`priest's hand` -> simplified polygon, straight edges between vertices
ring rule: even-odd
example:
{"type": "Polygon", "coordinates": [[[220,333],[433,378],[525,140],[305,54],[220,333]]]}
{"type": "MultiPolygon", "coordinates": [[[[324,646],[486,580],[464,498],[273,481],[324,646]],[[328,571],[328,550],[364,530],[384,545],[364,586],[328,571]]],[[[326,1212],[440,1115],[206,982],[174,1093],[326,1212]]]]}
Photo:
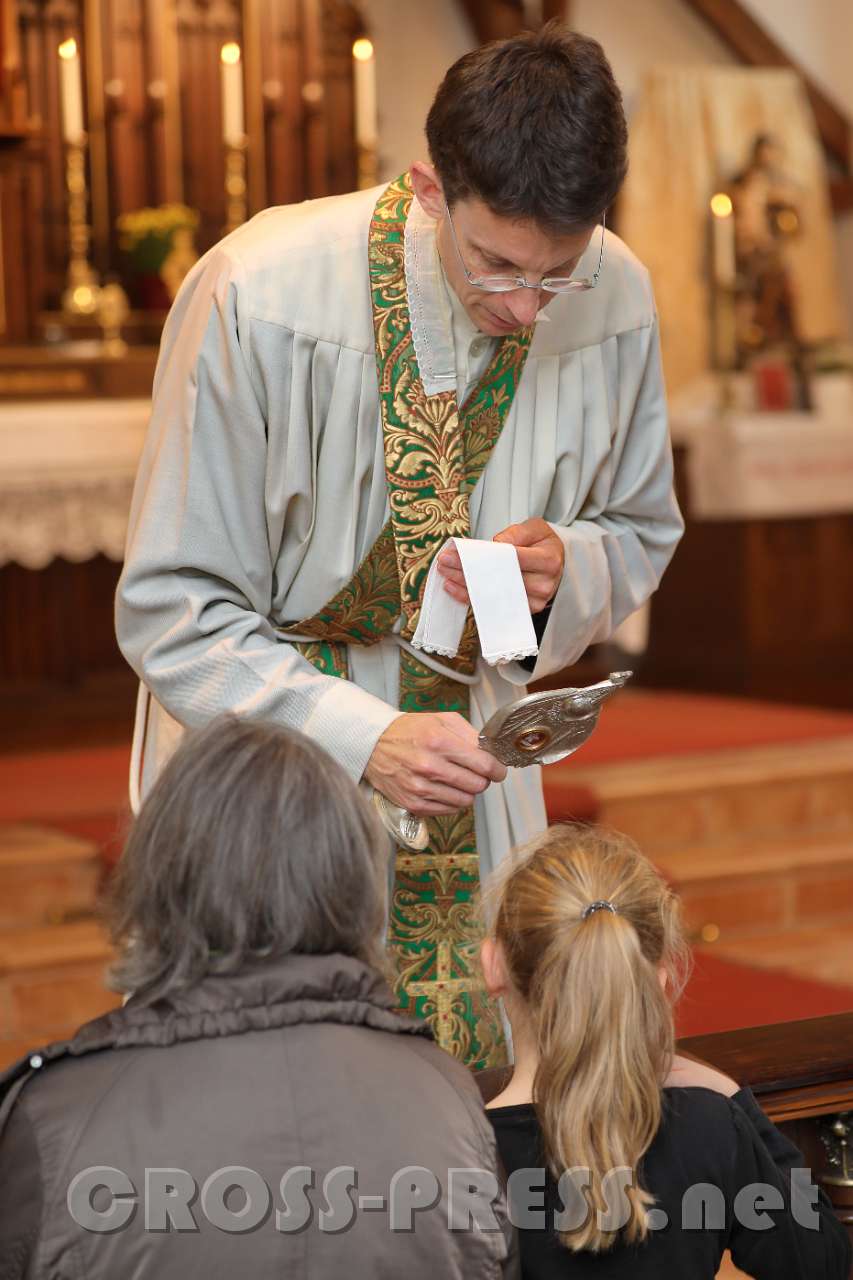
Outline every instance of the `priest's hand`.
{"type": "MultiPolygon", "coordinates": [[[[564,565],[565,551],[563,542],[546,521],[539,517],[532,517],[518,524],[512,525],[495,535],[493,541],[509,543],[515,546],[528,599],[531,614],[540,612],[551,602],[560,584],[564,565]]],[[[445,589],[454,599],[466,604],[470,603],[458,551],[451,545],[441,553],[437,562],[438,572],[443,576],[445,589]]]]}
{"type": "Polygon", "coordinates": [[[492,781],[502,781],[506,775],[506,767],[478,746],[478,732],[459,714],[454,712],[428,713],[405,713],[393,721],[379,739],[363,774],[371,785],[393,802],[420,816],[450,814],[471,806],[476,795],[486,790],[492,781]]]}

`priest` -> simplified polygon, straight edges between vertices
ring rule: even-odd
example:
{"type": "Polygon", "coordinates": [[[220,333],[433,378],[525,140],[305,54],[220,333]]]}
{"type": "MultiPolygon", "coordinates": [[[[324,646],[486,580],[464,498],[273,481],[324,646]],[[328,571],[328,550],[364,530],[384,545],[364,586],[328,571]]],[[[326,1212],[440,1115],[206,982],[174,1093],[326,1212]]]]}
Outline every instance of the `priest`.
{"type": "Polygon", "coordinates": [[[183,732],[227,711],[296,726],[327,749],[353,777],[429,820],[430,844],[421,854],[400,848],[391,862],[388,942],[402,1006],[430,1020],[440,1042],[466,1061],[483,1066],[501,1061],[501,1029],[475,982],[477,932],[473,900],[479,876],[546,823],[538,769],[510,773],[477,746],[477,730],[498,707],[525,694],[525,684],[569,665],[593,642],[601,642],[654,592],[683,528],[674,498],[655,306],[647,272],[604,223],[626,169],[626,128],[619,89],[598,43],[553,24],[468,53],[447,71],[426,121],[430,160],[377,189],[264,211],[212,249],[189,273],[167,318],[155,380],[152,419],[133,500],[126,561],[117,597],[118,642],[141,679],[132,786],[145,791],[183,732]],[[412,646],[428,569],[437,554],[445,590],[464,603],[468,592],[451,536],[505,541],[515,546],[539,643],[536,661],[485,664],[471,620],[455,658],[433,656],[412,646]]]}

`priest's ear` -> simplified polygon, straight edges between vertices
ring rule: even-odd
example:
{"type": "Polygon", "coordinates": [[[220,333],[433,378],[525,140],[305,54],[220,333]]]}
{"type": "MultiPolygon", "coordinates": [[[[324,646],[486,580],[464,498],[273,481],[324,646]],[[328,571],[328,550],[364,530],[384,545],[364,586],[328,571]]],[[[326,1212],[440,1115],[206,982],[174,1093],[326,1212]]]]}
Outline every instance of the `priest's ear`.
{"type": "Polygon", "coordinates": [[[437,220],[443,217],[445,213],[445,198],[442,185],[435,167],[427,162],[417,161],[411,165],[410,172],[413,189],[418,201],[427,214],[437,220]]]}

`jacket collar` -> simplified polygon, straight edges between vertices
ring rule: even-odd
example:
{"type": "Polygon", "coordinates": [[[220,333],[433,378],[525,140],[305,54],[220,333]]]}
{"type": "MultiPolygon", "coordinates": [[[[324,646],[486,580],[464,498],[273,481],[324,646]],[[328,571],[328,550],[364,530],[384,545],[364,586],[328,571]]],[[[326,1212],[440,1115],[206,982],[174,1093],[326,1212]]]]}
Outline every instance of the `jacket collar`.
{"type": "MultiPolygon", "coordinates": [[[[83,1025],[74,1037],[31,1052],[0,1075],[0,1104],[9,1093],[16,1094],[28,1077],[57,1059],[112,1048],[155,1046],[163,1047],[181,1042],[312,1023],[332,1023],[360,1025],[387,1032],[433,1037],[428,1025],[398,1012],[395,999],[383,976],[359,960],[336,953],[327,955],[296,955],[258,963],[233,975],[209,976],[194,986],[149,1006],[137,1003],[132,997],[124,1006],[83,1025]]],[[[0,1119],[7,1109],[0,1105],[0,1119]]]]}

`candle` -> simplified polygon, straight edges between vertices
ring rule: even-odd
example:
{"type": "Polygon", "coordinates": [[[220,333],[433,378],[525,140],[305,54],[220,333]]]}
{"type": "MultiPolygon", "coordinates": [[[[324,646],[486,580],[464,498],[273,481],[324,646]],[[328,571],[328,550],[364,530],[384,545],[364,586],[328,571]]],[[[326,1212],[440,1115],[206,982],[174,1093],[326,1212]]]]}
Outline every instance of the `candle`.
{"type": "Polygon", "coordinates": [[[371,40],[364,38],[355,40],[352,49],[354,64],[355,114],[355,134],[358,145],[367,149],[375,149],[378,135],[374,49],[371,40]]]}
{"type": "Polygon", "coordinates": [[[83,140],[84,132],[80,59],[76,42],[72,37],[61,43],[58,49],[60,61],[60,81],[63,135],[65,142],[71,144],[78,144],[83,140]]]}
{"type": "Polygon", "coordinates": [[[224,142],[227,146],[234,147],[240,146],[244,139],[244,105],[240,46],[233,42],[228,42],[222,46],[220,55],[221,61],[222,129],[224,142]]]}
{"type": "Polygon", "coordinates": [[[735,233],[732,200],[726,193],[719,192],[711,198],[711,209],[713,216],[713,244],[714,274],[716,282],[720,287],[729,288],[734,287],[736,272],[735,245],[735,233]]]}

